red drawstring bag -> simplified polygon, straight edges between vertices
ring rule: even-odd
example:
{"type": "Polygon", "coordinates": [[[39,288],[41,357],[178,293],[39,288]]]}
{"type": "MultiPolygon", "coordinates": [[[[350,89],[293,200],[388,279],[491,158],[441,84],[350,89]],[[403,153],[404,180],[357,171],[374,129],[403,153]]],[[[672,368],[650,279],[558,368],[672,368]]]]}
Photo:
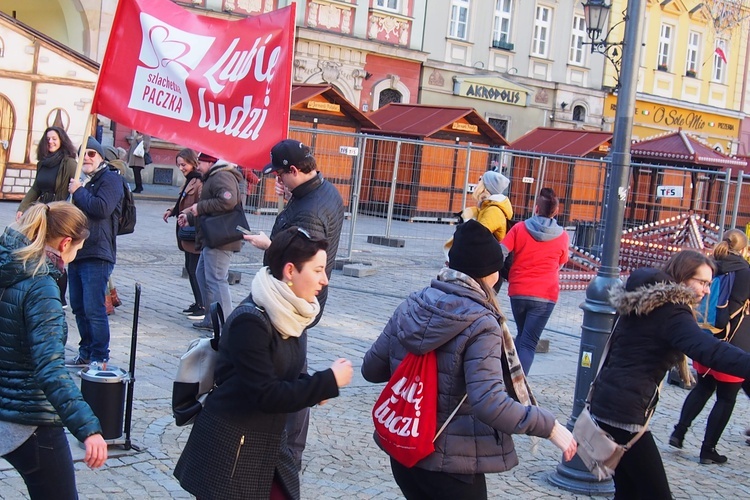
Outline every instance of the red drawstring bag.
{"type": "Polygon", "coordinates": [[[375,429],[382,447],[391,457],[406,467],[411,467],[434,451],[434,441],[437,425],[437,361],[434,351],[423,355],[408,353],[392,375],[373,407],[372,415],[375,429]]]}

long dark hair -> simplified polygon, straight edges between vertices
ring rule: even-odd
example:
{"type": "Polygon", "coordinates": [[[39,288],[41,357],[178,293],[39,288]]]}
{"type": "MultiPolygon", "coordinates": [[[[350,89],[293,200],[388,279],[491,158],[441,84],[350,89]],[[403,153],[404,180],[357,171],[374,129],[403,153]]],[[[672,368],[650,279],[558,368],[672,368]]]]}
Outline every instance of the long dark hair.
{"type": "Polygon", "coordinates": [[[695,275],[696,270],[702,265],[708,265],[714,274],[716,273],[716,267],[713,261],[707,256],[695,250],[685,249],[673,255],[666,263],[663,270],[678,283],[684,283],[695,275]]]}
{"type": "Polygon", "coordinates": [[[76,149],[64,129],[56,126],[51,126],[44,130],[42,138],[38,143],[36,152],[37,160],[40,161],[46,158],[50,155],[47,134],[50,130],[56,132],[60,139],[60,150],[62,150],[65,157],[76,158],[76,149]]]}

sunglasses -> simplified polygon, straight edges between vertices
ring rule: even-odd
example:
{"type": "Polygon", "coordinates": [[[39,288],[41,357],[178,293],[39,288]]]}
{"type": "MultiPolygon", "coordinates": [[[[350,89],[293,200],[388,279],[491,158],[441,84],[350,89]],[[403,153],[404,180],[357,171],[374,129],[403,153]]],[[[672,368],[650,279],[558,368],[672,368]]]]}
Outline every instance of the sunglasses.
{"type": "Polygon", "coordinates": [[[93,159],[98,154],[96,151],[92,150],[87,150],[85,153],[88,157],[93,159]]]}
{"type": "Polygon", "coordinates": [[[294,235],[283,249],[281,252],[281,261],[286,263],[286,256],[287,252],[292,245],[293,240],[297,236],[302,236],[308,240],[312,240],[312,238],[308,231],[302,228],[298,227],[294,235]]]}

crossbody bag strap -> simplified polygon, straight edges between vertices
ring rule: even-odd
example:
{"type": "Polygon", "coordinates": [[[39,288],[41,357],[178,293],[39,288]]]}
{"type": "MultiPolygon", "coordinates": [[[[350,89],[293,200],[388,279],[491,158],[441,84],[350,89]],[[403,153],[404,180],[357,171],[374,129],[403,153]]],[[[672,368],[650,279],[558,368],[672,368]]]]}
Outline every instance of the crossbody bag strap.
{"type": "MultiPolygon", "coordinates": [[[[632,447],[645,433],[648,429],[649,424],[655,412],[655,404],[641,430],[627,443],[623,446],[626,451],[632,447]]],[[[660,397],[661,389],[664,382],[663,379],[657,388],[657,393],[660,397]]],[[[657,397],[657,403],[659,398],[657,397]]]]}
{"type": "Polygon", "coordinates": [[[594,385],[597,379],[610,350],[612,339],[617,326],[619,322],[620,317],[619,314],[616,318],[609,336],[604,348],[595,376],[591,383],[586,399],[587,406],[590,403],[591,397],[593,391],[594,385]]]}
{"type": "Polygon", "coordinates": [[[435,441],[444,430],[456,414],[460,407],[467,398],[467,394],[465,394],[461,400],[438,431],[432,441],[434,443],[435,441]]]}

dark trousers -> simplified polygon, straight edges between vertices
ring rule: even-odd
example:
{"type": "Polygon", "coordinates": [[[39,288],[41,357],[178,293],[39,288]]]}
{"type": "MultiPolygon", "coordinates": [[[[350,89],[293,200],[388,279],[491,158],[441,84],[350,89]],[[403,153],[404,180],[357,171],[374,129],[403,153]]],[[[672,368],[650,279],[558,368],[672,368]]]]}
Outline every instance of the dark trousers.
{"type": "MultiPolygon", "coordinates": [[[[292,456],[297,467],[301,470],[302,457],[306,444],[309,426],[309,422],[310,408],[305,408],[297,412],[288,414],[286,425],[288,448],[292,456]]],[[[301,349],[305,355],[305,362],[301,373],[307,374],[307,361],[306,357],[307,351],[307,329],[305,329],[300,336],[299,342],[301,349]]]]}
{"type": "Polygon", "coordinates": [[[555,307],[555,303],[511,297],[510,300],[512,312],[517,326],[518,332],[515,342],[518,357],[525,374],[528,374],[534,359],[536,348],[545,327],[555,307]]]}
{"type": "Polygon", "coordinates": [[[3,457],[17,470],[24,480],[31,499],[36,500],[56,499],[65,500],[78,498],[76,487],[73,461],[65,432],[62,427],[40,426],[21,446],[3,457]]]}
{"type": "Polygon", "coordinates": [[[68,281],[68,277],[67,270],[63,269],[61,276],[56,280],[56,282],[60,290],[61,301],[64,307],[66,304],[66,297],[65,299],[67,289],[68,281]]]}
{"type": "Polygon", "coordinates": [[[703,409],[715,391],[717,399],[708,417],[703,443],[703,448],[710,449],[715,447],[731,417],[735,404],[737,394],[742,386],[741,382],[735,383],[717,381],[710,373],[704,376],[699,376],[696,385],[687,396],[683,405],[679,421],[675,428],[676,433],[683,436],[694,420],[703,409]]]}
{"type": "MultiPolygon", "coordinates": [[[[613,478],[615,487],[615,499],[620,500],[649,499],[653,500],[668,499],[672,498],[663,463],[651,432],[647,430],[640,439],[626,452],[617,467],[613,478]]],[[[626,444],[636,434],[599,422],[600,427],[606,431],[620,444],[626,444]]]]}
{"type": "Polygon", "coordinates": [[[113,270],[114,264],[100,259],[87,259],[73,262],[68,265],[70,297],[72,311],[75,315],[80,336],[79,349],[79,354],[83,359],[100,362],[109,359],[109,350],[110,332],[105,303],[105,297],[108,293],[108,280],[113,270]]]}
{"type": "Polygon", "coordinates": [[[185,266],[194,298],[194,303],[199,306],[204,306],[196,274],[197,267],[200,256],[201,255],[188,252],[184,252],[185,256],[185,266]]]}
{"type": "Polygon", "coordinates": [[[396,482],[407,500],[487,500],[486,480],[484,474],[474,474],[470,483],[464,482],[449,474],[442,472],[428,471],[417,467],[407,468],[391,458],[390,462],[392,473],[396,482]]]}
{"type": "Polygon", "coordinates": [[[142,177],[142,173],[143,167],[130,166],[133,170],[134,174],[135,188],[133,192],[139,192],[143,191],[142,177]]]}

